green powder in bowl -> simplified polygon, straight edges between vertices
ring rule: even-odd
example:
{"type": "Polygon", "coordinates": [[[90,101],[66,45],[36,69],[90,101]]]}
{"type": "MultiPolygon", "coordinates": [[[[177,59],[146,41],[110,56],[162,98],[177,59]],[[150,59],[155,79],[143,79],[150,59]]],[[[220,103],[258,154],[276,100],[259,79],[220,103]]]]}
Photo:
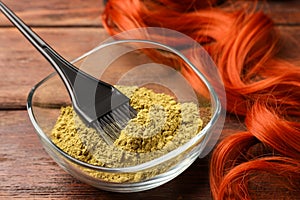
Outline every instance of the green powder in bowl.
{"type": "MultiPolygon", "coordinates": [[[[137,117],[130,120],[126,127],[121,131],[118,139],[111,145],[106,144],[101,138],[97,131],[84,125],[76,114],[71,106],[62,107],[60,114],[54,127],[51,133],[52,141],[62,150],[71,156],[81,161],[94,165],[111,168],[126,167],[138,165],[159,157],[177,148],[187,142],[197,134],[207,122],[211,113],[209,107],[199,110],[198,105],[192,102],[178,103],[172,96],[162,93],[157,93],[144,87],[126,86],[116,86],[120,91],[130,98],[130,103],[132,107],[138,111],[137,117]],[[201,119],[199,113],[204,114],[201,119]]],[[[122,182],[135,182],[161,173],[171,167],[171,164],[159,170],[136,174],[125,173],[122,175],[109,174],[98,172],[92,175],[106,181],[121,183],[122,182]]]]}

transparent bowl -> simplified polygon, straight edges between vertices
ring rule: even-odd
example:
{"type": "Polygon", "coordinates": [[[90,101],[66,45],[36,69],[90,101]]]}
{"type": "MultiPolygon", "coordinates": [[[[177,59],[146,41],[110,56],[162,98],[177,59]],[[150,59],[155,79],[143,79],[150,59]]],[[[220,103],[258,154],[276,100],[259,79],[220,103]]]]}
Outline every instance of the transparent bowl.
{"type": "MultiPolygon", "coordinates": [[[[185,170],[199,157],[205,156],[212,148],[219,134],[223,124],[222,115],[221,98],[223,88],[215,67],[204,49],[198,46],[191,51],[186,47],[170,45],[170,41],[150,38],[148,33],[147,39],[135,36],[135,40],[128,39],[129,35],[111,38],[104,42],[94,49],[75,60],[73,64],[82,70],[96,77],[113,85],[120,85],[146,87],[158,92],[166,93],[172,96],[179,102],[194,102],[199,109],[199,117],[206,117],[202,129],[183,144],[149,160],[135,164],[124,166],[120,163],[116,163],[116,167],[106,167],[89,164],[73,157],[62,150],[52,140],[51,132],[60,114],[60,108],[71,104],[70,98],[59,76],[55,73],[51,74],[35,86],[29,94],[27,106],[30,119],[44,148],[53,159],[66,171],[83,182],[104,190],[118,192],[136,192],[151,189],[170,181],[185,170]],[[130,177],[120,182],[113,181],[114,177],[123,177],[130,177]],[[102,177],[112,177],[111,181],[102,177]]],[[[143,153],[136,155],[141,159],[143,153]]]]}

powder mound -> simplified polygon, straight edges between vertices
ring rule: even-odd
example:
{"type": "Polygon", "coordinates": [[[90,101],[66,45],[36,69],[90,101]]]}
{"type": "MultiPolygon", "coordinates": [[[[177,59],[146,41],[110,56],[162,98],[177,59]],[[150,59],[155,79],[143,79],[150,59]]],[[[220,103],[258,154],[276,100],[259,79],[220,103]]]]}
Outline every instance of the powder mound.
{"type": "Polygon", "coordinates": [[[138,112],[137,117],[131,120],[125,128],[121,132],[120,137],[113,143],[124,150],[142,153],[156,151],[161,149],[169,142],[173,140],[175,135],[189,135],[189,137],[194,136],[201,128],[203,123],[199,116],[199,113],[197,105],[193,103],[185,103],[181,104],[176,102],[173,97],[162,93],[156,93],[149,89],[145,88],[138,88],[131,97],[131,104],[138,112]],[[185,134],[177,134],[181,132],[185,134]]]}
{"type": "MultiPolygon", "coordinates": [[[[76,114],[71,106],[62,107],[56,123],[52,130],[51,135],[52,141],[62,150],[71,156],[77,159],[90,164],[109,168],[114,167],[126,167],[141,164],[162,156],[184,144],[197,134],[206,122],[206,117],[210,116],[210,109],[205,109],[205,112],[194,103],[178,103],[170,96],[162,93],[158,93],[146,88],[133,86],[115,86],[122,92],[129,97],[131,106],[138,111],[137,117],[129,121],[128,125],[121,131],[119,138],[115,141],[114,145],[107,145],[96,130],[85,125],[76,114]],[[204,117],[202,122],[199,112],[204,117]]],[[[115,180],[116,176],[108,178],[117,182],[122,182],[122,180],[115,180]]],[[[97,174],[102,179],[106,179],[103,174],[97,174]]],[[[127,181],[131,181],[137,178],[130,177],[127,181]]]]}
{"type": "Polygon", "coordinates": [[[92,144],[87,144],[87,140],[83,139],[85,132],[88,132],[89,136],[95,136],[94,141],[96,140],[98,134],[95,134],[95,131],[88,130],[85,127],[86,131],[81,128],[81,134],[78,134],[78,127],[75,119],[77,117],[75,112],[71,106],[62,107],[60,111],[60,116],[59,116],[55,125],[51,133],[52,141],[61,149],[68,154],[77,159],[95,165],[102,166],[104,165],[92,155],[89,150],[92,144]]]}

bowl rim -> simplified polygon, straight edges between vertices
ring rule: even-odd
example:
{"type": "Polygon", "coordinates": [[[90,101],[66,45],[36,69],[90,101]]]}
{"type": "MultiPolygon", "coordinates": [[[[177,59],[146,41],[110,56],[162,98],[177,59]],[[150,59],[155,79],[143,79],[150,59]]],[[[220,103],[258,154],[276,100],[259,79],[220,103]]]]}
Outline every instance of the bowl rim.
{"type": "MultiPolygon", "coordinates": [[[[209,137],[210,134],[207,134],[216,124],[221,114],[222,108],[220,100],[217,94],[212,86],[204,75],[181,53],[173,48],[169,47],[167,48],[171,49],[178,55],[186,62],[187,62],[192,69],[203,82],[207,88],[211,97],[211,102],[214,106],[215,109],[212,115],[210,120],[203,129],[187,142],[179,147],[159,157],[141,164],[136,165],[132,166],[124,167],[111,168],[93,165],[82,161],[75,158],[68,154],[62,150],[55,144],[52,141],[44,132],[36,120],[34,112],[32,108],[33,106],[32,101],[36,90],[40,87],[48,80],[54,77],[57,73],[55,72],[51,73],[39,82],[34,86],[33,86],[28,95],[27,102],[27,109],[30,120],[39,136],[50,145],[52,149],[53,149],[66,158],[70,161],[79,165],[90,169],[104,172],[115,173],[121,172],[123,173],[127,173],[140,171],[148,169],[179,156],[180,154],[196,144],[200,141],[204,142],[205,137],[209,137]]],[[[103,43],[79,57],[70,62],[74,63],[91,54],[101,48],[114,44],[112,41],[107,43],[103,43]]],[[[142,40],[136,39],[130,41],[141,41],[142,40]]],[[[120,40],[115,43],[119,43],[123,41],[120,40]]],[[[146,41],[152,43],[157,43],[152,41],[146,41]]]]}

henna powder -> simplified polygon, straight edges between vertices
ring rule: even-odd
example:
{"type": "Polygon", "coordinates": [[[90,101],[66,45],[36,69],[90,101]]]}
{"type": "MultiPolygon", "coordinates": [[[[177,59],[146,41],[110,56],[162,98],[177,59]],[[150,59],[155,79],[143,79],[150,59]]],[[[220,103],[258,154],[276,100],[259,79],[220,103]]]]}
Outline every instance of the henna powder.
{"type": "MultiPolygon", "coordinates": [[[[71,156],[81,161],[94,165],[112,168],[115,167],[126,167],[141,164],[159,157],[177,148],[185,143],[197,134],[206,123],[208,115],[202,120],[199,115],[199,109],[197,104],[191,102],[179,103],[171,96],[163,93],[157,93],[144,87],[128,86],[116,86],[120,91],[130,98],[130,103],[132,107],[138,111],[137,117],[129,121],[126,127],[122,130],[118,139],[111,145],[106,144],[95,130],[84,125],[76,114],[71,106],[62,107],[56,123],[51,133],[52,141],[62,150],[71,156]]],[[[129,173],[117,174],[89,171],[85,171],[97,178],[107,181],[120,183],[125,182],[136,182],[156,175],[168,170],[172,165],[176,164],[176,161],[171,161],[162,168],[138,173],[129,173]]],[[[210,109],[205,110],[210,114],[210,109]]]]}

